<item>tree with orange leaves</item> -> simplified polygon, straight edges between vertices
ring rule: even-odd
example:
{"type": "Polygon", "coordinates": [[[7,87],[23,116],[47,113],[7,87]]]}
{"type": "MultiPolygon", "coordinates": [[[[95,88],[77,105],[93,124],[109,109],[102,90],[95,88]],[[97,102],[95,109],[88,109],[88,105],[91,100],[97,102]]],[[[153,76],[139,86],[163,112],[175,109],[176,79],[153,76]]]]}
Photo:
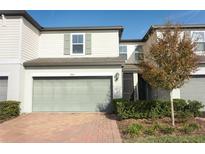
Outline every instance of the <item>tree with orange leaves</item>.
{"type": "Polygon", "coordinates": [[[144,60],[140,64],[142,72],[142,76],[151,86],[156,87],[162,88],[170,91],[171,109],[172,125],[175,126],[174,112],[173,95],[173,89],[179,88],[183,85],[185,81],[189,79],[191,73],[197,70],[198,59],[195,53],[196,44],[192,41],[191,37],[186,35],[186,33],[182,31],[181,25],[166,24],[160,31],[160,37],[157,37],[156,42],[152,43],[150,47],[147,55],[144,55],[144,60]]]}

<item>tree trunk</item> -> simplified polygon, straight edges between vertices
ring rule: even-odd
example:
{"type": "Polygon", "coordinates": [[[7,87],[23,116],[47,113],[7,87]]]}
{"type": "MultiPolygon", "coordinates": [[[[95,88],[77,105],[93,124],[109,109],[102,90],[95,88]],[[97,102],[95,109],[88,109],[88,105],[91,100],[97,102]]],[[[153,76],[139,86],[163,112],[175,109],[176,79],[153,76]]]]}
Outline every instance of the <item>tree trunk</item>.
{"type": "Polygon", "coordinates": [[[175,126],[175,121],[174,110],[173,97],[173,90],[171,90],[170,94],[171,108],[171,113],[172,125],[175,126]]]}

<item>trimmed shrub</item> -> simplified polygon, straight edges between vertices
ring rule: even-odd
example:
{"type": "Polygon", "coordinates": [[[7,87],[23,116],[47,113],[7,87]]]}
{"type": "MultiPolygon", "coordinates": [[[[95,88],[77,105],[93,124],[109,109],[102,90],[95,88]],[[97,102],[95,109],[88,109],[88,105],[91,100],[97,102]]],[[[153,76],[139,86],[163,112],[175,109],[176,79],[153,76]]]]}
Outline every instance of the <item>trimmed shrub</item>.
{"type": "Polygon", "coordinates": [[[112,104],[113,102],[113,108],[114,106],[113,113],[116,114],[117,114],[117,104],[118,102],[122,102],[126,103],[126,100],[122,99],[118,98],[120,99],[113,99],[112,104]]]}
{"type": "MultiPolygon", "coordinates": [[[[122,119],[126,119],[133,118],[137,119],[148,118],[155,118],[170,117],[171,115],[171,105],[170,101],[154,100],[138,100],[134,102],[130,101],[131,102],[124,100],[120,99],[113,101],[115,108],[115,113],[122,119]]],[[[200,109],[204,107],[203,106],[200,102],[196,101],[190,101],[186,102],[185,100],[179,99],[175,99],[174,102],[175,114],[179,117],[181,121],[184,121],[191,116],[197,116],[201,114],[200,109]]]]}
{"type": "Polygon", "coordinates": [[[182,99],[174,99],[174,107],[176,112],[183,112],[188,115],[188,114],[192,114],[194,117],[199,116],[200,116],[202,112],[199,110],[202,109],[204,106],[201,102],[194,100],[191,101],[191,100],[186,101],[182,99]]]}
{"type": "Polygon", "coordinates": [[[123,119],[134,118],[138,119],[145,118],[158,118],[171,115],[170,114],[170,104],[166,101],[157,101],[159,100],[151,101],[142,101],[141,100],[134,102],[123,101],[119,102],[121,101],[116,102],[116,110],[119,117],[123,119]]]}
{"type": "Polygon", "coordinates": [[[0,120],[5,120],[15,117],[19,116],[20,112],[20,102],[14,101],[3,101],[1,102],[0,103],[0,120]]]}
{"type": "Polygon", "coordinates": [[[141,131],[143,128],[143,126],[139,124],[133,124],[129,126],[128,127],[125,131],[125,133],[130,134],[128,135],[134,136],[139,135],[141,131]]]}
{"type": "Polygon", "coordinates": [[[185,111],[187,107],[187,103],[186,100],[180,99],[175,99],[173,100],[174,102],[174,107],[175,111],[180,111],[184,112],[185,111]]]}
{"type": "Polygon", "coordinates": [[[198,101],[194,100],[193,101],[189,100],[188,99],[188,104],[186,109],[190,112],[194,114],[194,117],[199,116],[201,116],[202,112],[200,110],[205,106],[203,105],[202,104],[202,103],[198,101]]]}

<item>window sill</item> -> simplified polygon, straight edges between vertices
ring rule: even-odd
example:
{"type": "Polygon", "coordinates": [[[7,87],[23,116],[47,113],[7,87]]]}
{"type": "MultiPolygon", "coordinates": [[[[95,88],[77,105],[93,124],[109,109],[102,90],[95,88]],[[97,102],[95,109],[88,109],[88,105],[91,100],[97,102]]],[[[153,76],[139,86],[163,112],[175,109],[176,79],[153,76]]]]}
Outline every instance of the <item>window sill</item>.
{"type": "Polygon", "coordinates": [[[84,52],[83,54],[79,54],[71,53],[71,56],[85,56],[84,52]]]}

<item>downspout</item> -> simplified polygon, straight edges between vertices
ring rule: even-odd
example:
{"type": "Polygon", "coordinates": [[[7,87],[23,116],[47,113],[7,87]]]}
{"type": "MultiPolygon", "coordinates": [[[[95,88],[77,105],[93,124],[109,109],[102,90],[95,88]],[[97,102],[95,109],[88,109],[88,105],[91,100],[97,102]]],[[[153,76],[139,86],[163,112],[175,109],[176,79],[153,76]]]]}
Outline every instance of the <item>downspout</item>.
{"type": "Polygon", "coordinates": [[[5,15],[3,14],[1,15],[2,19],[2,26],[6,26],[6,20],[5,22],[6,18],[5,20],[5,15]]]}

